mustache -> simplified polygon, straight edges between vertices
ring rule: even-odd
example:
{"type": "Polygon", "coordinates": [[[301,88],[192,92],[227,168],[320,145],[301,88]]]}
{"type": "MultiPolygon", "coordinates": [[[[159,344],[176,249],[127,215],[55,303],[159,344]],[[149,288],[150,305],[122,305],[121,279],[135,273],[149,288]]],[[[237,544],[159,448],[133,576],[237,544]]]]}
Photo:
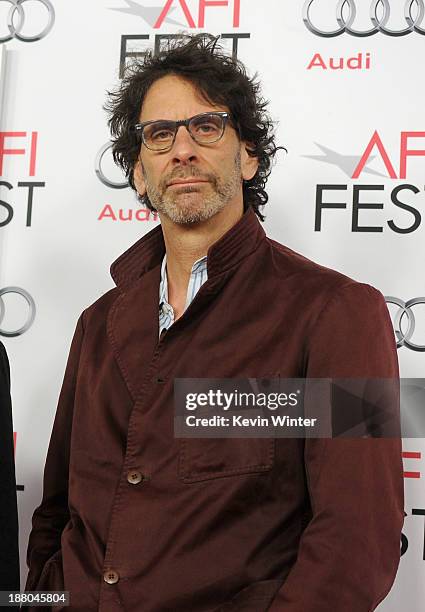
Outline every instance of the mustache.
{"type": "Polygon", "coordinates": [[[211,183],[216,184],[217,180],[214,174],[207,173],[203,172],[197,168],[193,166],[189,166],[186,168],[178,167],[165,177],[161,180],[161,188],[165,189],[169,183],[177,179],[181,179],[185,180],[188,179],[195,178],[211,182],[211,183]]]}

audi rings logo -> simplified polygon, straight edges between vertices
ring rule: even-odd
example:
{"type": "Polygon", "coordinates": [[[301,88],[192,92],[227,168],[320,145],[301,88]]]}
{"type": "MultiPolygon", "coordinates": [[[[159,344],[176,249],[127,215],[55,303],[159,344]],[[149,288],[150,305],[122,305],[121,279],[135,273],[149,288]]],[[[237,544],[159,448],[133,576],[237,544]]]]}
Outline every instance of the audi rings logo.
{"type": "Polygon", "coordinates": [[[404,18],[407,24],[407,27],[397,30],[386,27],[390,17],[391,10],[389,0],[372,0],[370,8],[370,17],[373,27],[363,31],[358,30],[352,27],[356,17],[356,7],[355,0],[339,0],[336,9],[336,21],[339,25],[338,29],[325,31],[318,28],[313,24],[310,15],[310,9],[312,5],[316,0],[306,0],[303,9],[303,21],[307,28],[314,34],[327,38],[335,37],[345,33],[358,37],[366,37],[371,36],[380,32],[388,36],[397,37],[407,35],[414,31],[425,36],[425,29],[420,27],[425,16],[425,4],[424,0],[406,0],[404,7],[404,18]],[[413,12],[414,5],[417,9],[413,12]]]}
{"type": "Polygon", "coordinates": [[[425,305],[425,297],[420,297],[411,299],[406,302],[396,297],[389,296],[385,296],[386,303],[398,306],[398,308],[393,322],[397,344],[397,348],[404,346],[414,351],[421,352],[425,352],[425,345],[417,344],[411,341],[416,325],[415,315],[413,311],[414,306],[419,305],[425,305]],[[405,329],[403,331],[403,322],[406,318],[408,325],[404,324],[405,329]]]}
{"type": "Polygon", "coordinates": [[[10,286],[2,289],[0,289],[0,336],[7,337],[16,337],[25,333],[31,326],[35,318],[36,308],[34,300],[30,294],[25,290],[19,287],[10,286]],[[2,297],[7,294],[16,294],[22,297],[26,303],[28,308],[28,314],[25,323],[20,327],[14,330],[5,330],[1,327],[5,314],[6,308],[2,297]]]}
{"type": "Polygon", "coordinates": [[[119,189],[128,188],[129,186],[128,180],[126,180],[119,182],[112,180],[106,176],[105,172],[102,167],[102,164],[105,154],[110,152],[112,148],[113,144],[111,141],[109,141],[101,147],[96,156],[95,165],[95,171],[96,175],[101,182],[106,186],[115,189],[119,189]]]}
{"type": "Polygon", "coordinates": [[[0,4],[5,2],[10,4],[10,9],[7,17],[6,24],[8,30],[7,34],[0,33],[0,44],[8,42],[14,38],[24,42],[35,42],[45,37],[51,30],[54,24],[55,18],[55,10],[50,0],[32,0],[42,4],[46,8],[48,13],[47,24],[41,32],[33,34],[23,34],[26,18],[23,4],[29,0],[0,0],[0,4]]]}

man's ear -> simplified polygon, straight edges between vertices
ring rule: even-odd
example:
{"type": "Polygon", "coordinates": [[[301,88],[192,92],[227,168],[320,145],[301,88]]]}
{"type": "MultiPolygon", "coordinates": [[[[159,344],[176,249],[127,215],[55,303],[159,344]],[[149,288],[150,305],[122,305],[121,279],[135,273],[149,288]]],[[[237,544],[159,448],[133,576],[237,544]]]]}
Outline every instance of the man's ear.
{"type": "Polygon", "coordinates": [[[146,192],[146,186],[143,173],[142,164],[139,157],[134,166],[134,183],[138,192],[140,196],[144,196],[146,192]]]}
{"type": "Polygon", "coordinates": [[[254,148],[253,143],[248,143],[241,141],[241,172],[243,180],[249,180],[253,178],[258,170],[259,162],[257,157],[249,155],[248,150],[253,150],[254,148]]]}

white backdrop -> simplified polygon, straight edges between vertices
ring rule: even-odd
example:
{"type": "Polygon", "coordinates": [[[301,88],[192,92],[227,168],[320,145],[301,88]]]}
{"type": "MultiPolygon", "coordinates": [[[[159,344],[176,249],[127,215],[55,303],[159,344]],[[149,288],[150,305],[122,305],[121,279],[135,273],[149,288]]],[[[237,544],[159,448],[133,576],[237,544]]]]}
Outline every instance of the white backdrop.
{"type": "MultiPolygon", "coordinates": [[[[30,43],[18,39],[16,31],[30,35],[42,31],[47,22],[46,5],[38,0],[24,2],[25,22],[19,31],[19,13],[13,15],[12,39],[0,45],[0,53],[6,51],[6,68],[0,74],[4,92],[0,120],[0,288],[18,287],[28,291],[36,303],[35,321],[24,334],[3,338],[11,360],[21,546],[22,583],[26,578],[25,553],[32,512],[40,500],[42,470],[72,332],[80,312],[112,286],[108,267],[117,256],[158,222],[139,212],[140,207],[130,189],[114,189],[103,183],[95,173],[96,157],[109,138],[103,106],[106,90],[118,84],[122,35],[145,35],[145,39],[128,41],[128,51],[142,51],[155,43],[155,36],[184,30],[239,35],[238,54],[252,73],[258,72],[277,127],[279,144],[287,146],[288,154],[280,153],[269,183],[265,230],[272,237],[326,266],[332,267],[404,301],[425,295],[422,265],[425,253],[424,232],[419,215],[424,209],[424,155],[407,155],[406,177],[400,176],[401,132],[410,132],[407,150],[425,149],[422,101],[424,90],[421,75],[425,36],[416,30],[404,36],[389,36],[381,32],[360,38],[346,33],[329,38],[312,33],[303,22],[303,0],[227,0],[222,4],[200,0],[98,0],[94,2],[53,0],[56,20],[49,34],[30,43]],[[324,190],[323,201],[345,203],[347,208],[322,210],[321,231],[315,231],[316,193],[317,185],[339,185],[338,190],[324,190]],[[358,210],[358,225],[380,227],[384,231],[352,231],[353,193],[361,187],[360,202],[375,203],[375,208],[358,210]],[[376,130],[383,145],[380,152],[376,145],[357,179],[352,174],[376,130]],[[398,185],[411,185],[400,192],[398,199],[419,212],[400,207],[390,199],[398,185]],[[159,29],[154,25],[166,5],[171,7],[159,29]],[[390,228],[388,221],[408,230],[403,234],[390,228]],[[183,7],[190,11],[194,23],[188,22],[183,7]],[[31,215],[27,203],[31,190],[33,198],[31,215]],[[197,27],[204,6],[204,27],[197,27]]],[[[406,480],[405,550],[394,589],[379,609],[388,612],[422,612],[425,596],[423,455],[424,440],[404,440],[406,480]]],[[[0,297],[4,305],[0,334],[23,326],[29,307],[21,295],[9,292],[0,297]]],[[[327,31],[337,28],[336,1],[312,0],[310,13],[312,25],[327,31]]],[[[402,345],[399,349],[401,374],[410,377],[424,377],[424,353],[402,345]]],[[[382,19],[384,2],[350,1],[358,9],[353,27],[362,31],[372,27],[369,11],[372,3],[382,19]]],[[[386,1],[390,9],[387,28],[405,29],[404,0],[386,1]]],[[[425,345],[425,305],[415,305],[415,329],[412,342],[425,345]]],[[[13,2],[0,0],[0,39],[6,35],[13,2]]],[[[101,169],[111,182],[124,180],[106,152],[101,169]]],[[[411,2],[413,19],[418,13],[419,2],[411,2]]],[[[350,2],[346,2],[343,15],[348,22],[350,2]]],[[[232,41],[226,38],[222,44],[231,51],[232,41]]]]}

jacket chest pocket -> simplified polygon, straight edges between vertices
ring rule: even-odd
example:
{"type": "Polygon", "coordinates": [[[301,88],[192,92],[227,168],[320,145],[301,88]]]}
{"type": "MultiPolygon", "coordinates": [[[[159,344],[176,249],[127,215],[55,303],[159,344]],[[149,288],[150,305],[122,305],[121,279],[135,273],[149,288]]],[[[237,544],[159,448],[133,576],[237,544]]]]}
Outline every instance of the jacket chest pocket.
{"type": "Polygon", "coordinates": [[[274,465],[275,443],[274,438],[245,438],[241,439],[231,438],[196,438],[185,438],[180,440],[179,459],[179,477],[186,483],[191,483],[239,475],[258,474],[270,471],[274,465]]]}

